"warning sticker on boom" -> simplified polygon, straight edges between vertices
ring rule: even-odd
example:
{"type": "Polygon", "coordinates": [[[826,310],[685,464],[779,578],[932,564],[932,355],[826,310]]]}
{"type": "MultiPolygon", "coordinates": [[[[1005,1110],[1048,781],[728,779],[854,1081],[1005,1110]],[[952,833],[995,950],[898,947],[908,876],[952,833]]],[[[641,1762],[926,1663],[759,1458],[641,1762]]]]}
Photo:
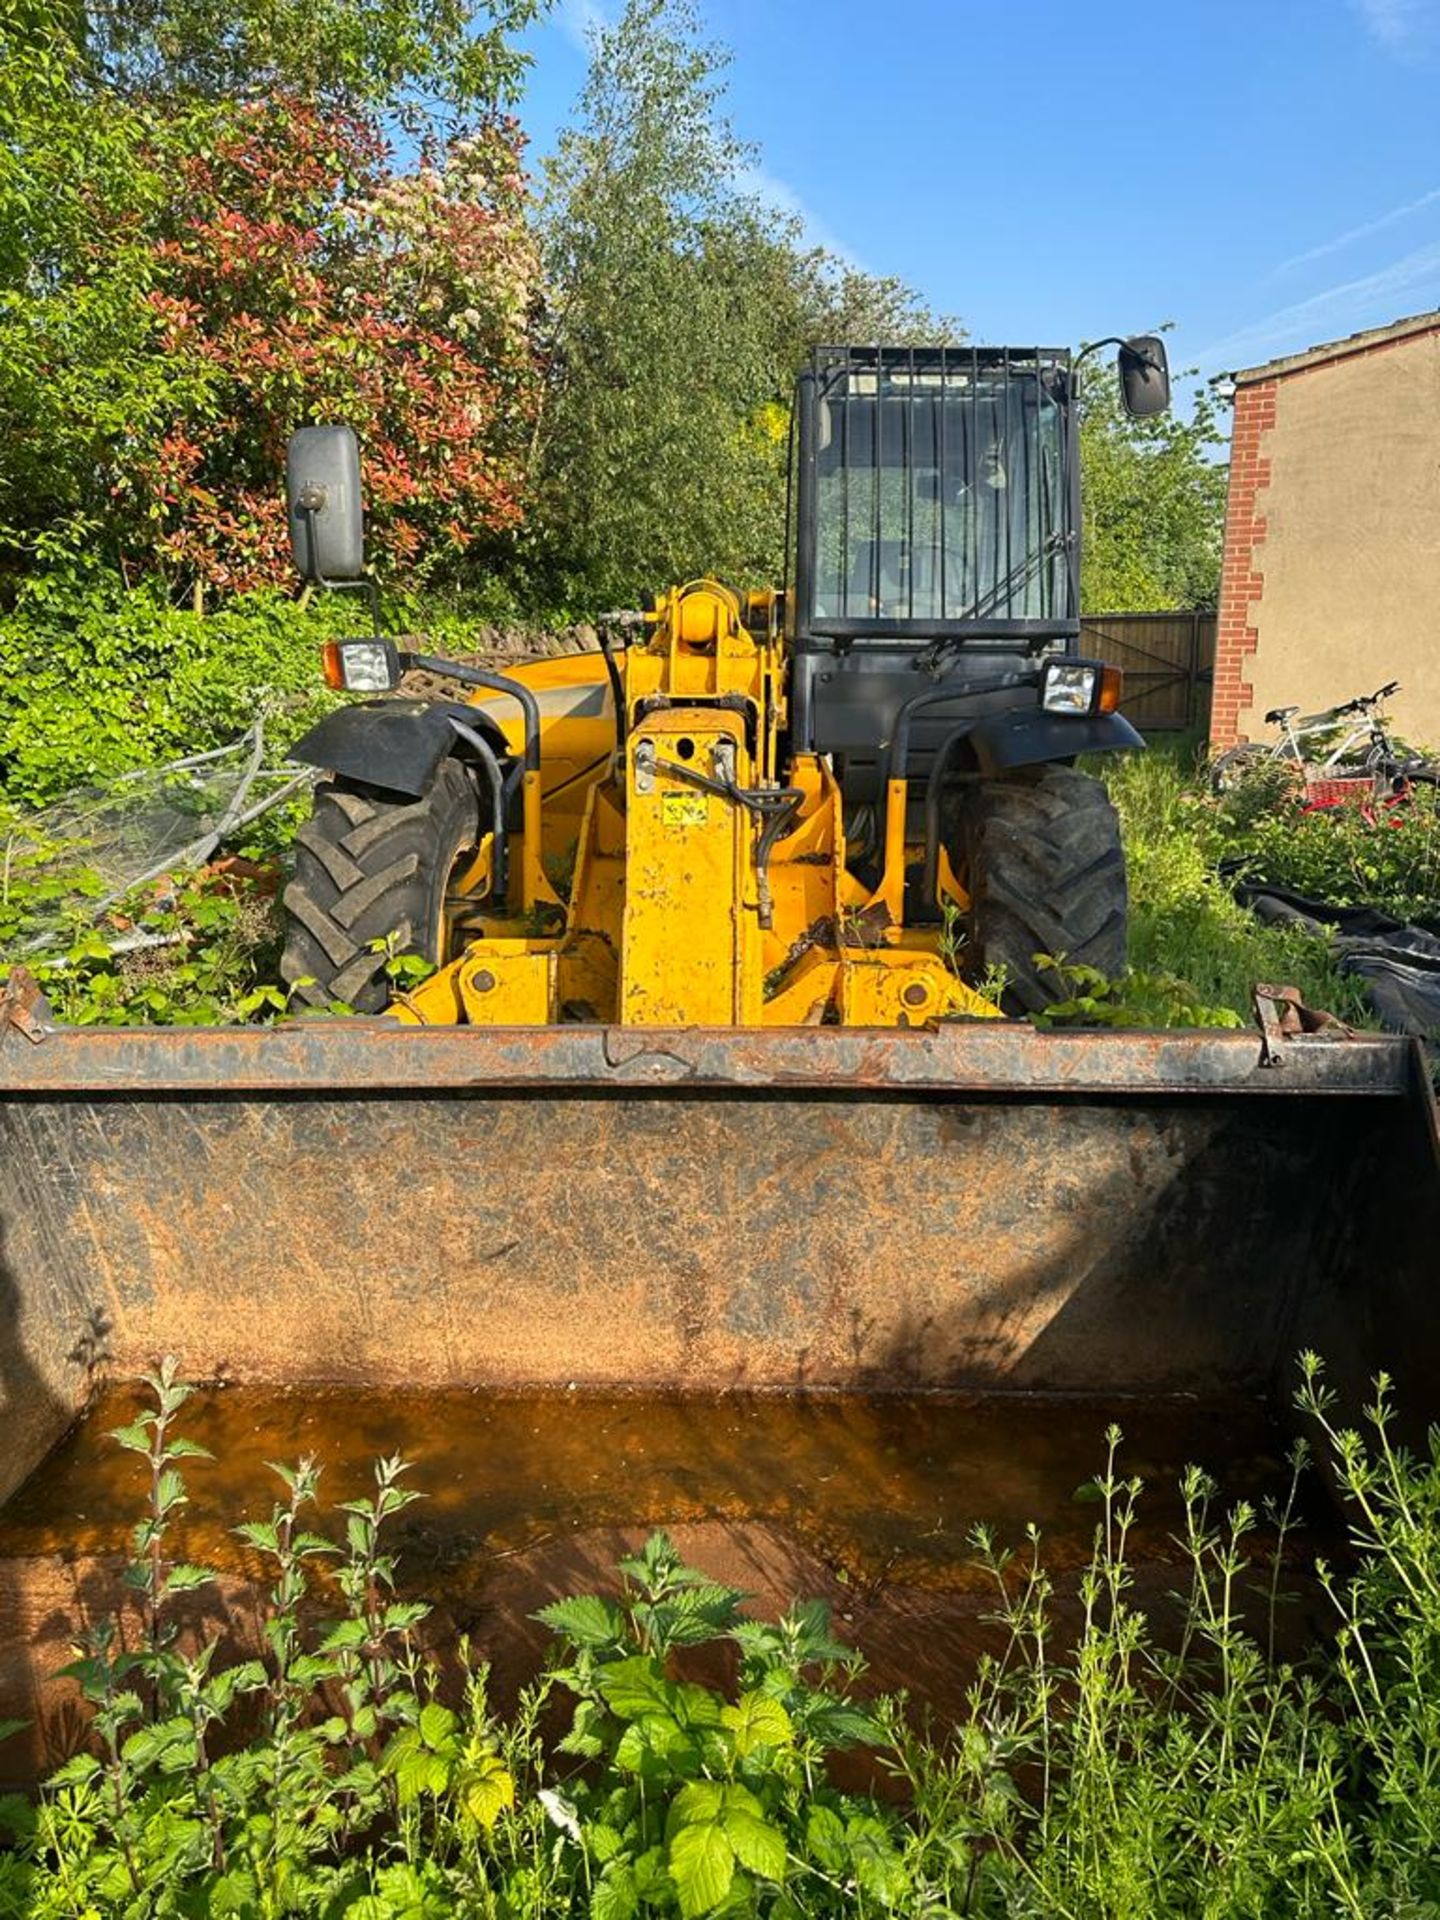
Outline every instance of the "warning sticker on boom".
{"type": "Polygon", "coordinates": [[[698,793],[670,792],[662,795],[662,822],[667,827],[683,827],[704,826],[708,820],[709,802],[705,795],[698,793]]]}

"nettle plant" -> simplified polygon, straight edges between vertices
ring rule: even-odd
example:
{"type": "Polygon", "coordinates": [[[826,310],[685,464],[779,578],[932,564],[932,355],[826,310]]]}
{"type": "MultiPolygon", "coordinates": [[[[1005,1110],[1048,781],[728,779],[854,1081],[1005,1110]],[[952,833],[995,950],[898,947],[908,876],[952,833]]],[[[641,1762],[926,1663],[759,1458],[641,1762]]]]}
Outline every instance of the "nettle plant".
{"type": "Polygon", "coordinates": [[[316,1525],[320,1469],[312,1458],[273,1467],[283,1488],[268,1517],[234,1529],[267,1570],[258,1648],[225,1665],[227,1611],[204,1595],[220,1576],[176,1551],[189,1468],[210,1456],[175,1426],[193,1391],[170,1358],[144,1381],[153,1404],[112,1437],[143,1462],[146,1498],[125,1577],[134,1603],[86,1632],[67,1671],[92,1709],[89,1743],[48,1779],[38,1802],[0,1800],[0,1820],[15,1844],[0,1856],[0,1917],[321,1916],[331,1920],[445,1920],[445,1916],[589,1914],[600,1920],[637,1916],[798,1915],[898,1906],[908,1890],[900,1815],[827,1785],[828,1755],[857,1743],[890,1748],[889,1708],[876,1715],[848,1696],[863,1663],[833,1636],[823,1604],[800,1604],[773,1627],[743,1617],[738,1592],[685,1565],[663,1533],[620,1564],[620,1596],[563,1599],[537,1616],[557,1633],[557,1657],[502,1721],[489,1708],[486,1669],[465,1641],[443,1669],[418,1638],[429,1608],[398,1596],[388,1525],[419,1496],[398,1456],[376,1462],[371,1494],[339,1504],[344,1543],[316,1525]],[[676,1664],[705,1643],[726,1643],[740,1683],[727,1692],[679,1676],[676,1664]],[[571,1700],[569,1732],[548,1752],[539,1730],[562,1697],[571,1700]]]}
{"type": "Polygon", "coordinates": [[[1380,1379],[1364,1433],[1340,1425],[1318,1361],[1306,1356],[1297,1400],[1353,1513],[1354,1571],[1318,1570],[1335,1615],[1333,1640],[1298,1667],[1278,1658],[1275,1629],[1300,1480],[1265,1518],[1244,1501],[1226,1509],[1208,1475],[1187,1471],[1176,1561],[1178,1636],[1158,1632],[1138,1599],[1131,1545],[1142,1487],[1121,1473],[1113,1428],[1104,1471],[1079,1491],[1097,1509],[1093,1551],[1065,1593],[1042,1563],[1035,1529],[1015,1554],[977,1529],[974,1561],[994,1582],[993,1649],[977,1659],[960,1723],[937,1743],[897,1697],[861,1705],[852,1692],[861,1667],[817,1601],[796,1605],[773,1626],[745,1617],[737,1591],[686,1565],[662,1533],[620,1563],[617,1593],[562,1598],[539,1614],[558,1642],[552,1664],[500,1718],[467,1643],[443,1665],[422,1644],[427,1608],[399,1594],[389,1526],[417,1496],[398,1457],[376,1463],[372,1492],[339,1505],[340,1539],[316,1523],[320,1471],[312,1459],[275,1469],[282,1486],[268,1516],[235,1529],[269,1575],[248,1649],[232,1648],[214,1571],[179,1554],[187,1472],[205,1451],[175,1429],[191,1392],[169,1360],[147,1382],[152,1404],[114,1438],[139,1458],[147,1493],[127,1576],[134,1603],[87,1634],[70,1671],[93,1710],[88,1743],[29,1800],[0,1801],[14,1845],[0,1856],[0,1920],[276,1920],[289,1914],[327,1920],[849,1920],[893,1914],[909,1920],[1120,1920],[1131,1915],[1283,1920],[1435,1915],[1440,1896],[1440,1437],[1420,1459],[1398,1449],[1389,1382],[1380,1379]],[[858,1744],[898,1790],[900,1805],[836,1786],[832,1755],[858,1744]]]}
{"type": "Polygon", "coordinates": [[[815,1601],[798,1604],[775,1626],[742,1618],[740,1593],[683,1564],[666,1535],[657,1532],[639,1554],[618,1563],[625,1586],[618,1602],[586,1595],[559,1601],[537,1616],[560,1636],[568,1653],[550,1674],[576,1698],[572,1724],[558,1750],[592,1765],[569,1784],[568,1795],[546,1794],[547,1812],[579,1848],[594,1920],[628,1920],[642,1910],[678,1910],[685,1920],[717,1912],[797,1914],[810,1910],[805,1895],[866,1889],[882,1907],[894,1904],[905,1884],[900,1851],[888,1820],[871,1800],[842,1797],[825,1785],[828,1755],[860,1743],[885,1748],[891,1740],[882,1720],[848,1696],[861,1660],[832,1635],[829,1608],[815,1601]],[[678,1652],[725,1640],[738,1649],[738,1697],[673,1675],[678,1652]]]}
{"type": "Polygon", "coordinates": [[[1056,981],[1060,996],[1033,1020],[1040,1027],[1163,1029],[1185,1028],[1240,1028],[1246,1023],[1232,1008],[1205,1003],[1188,982],[1169,971],[1132,969],[1117,977],[1061,956],[1036,955],[1037,964],[1056,981]]]}

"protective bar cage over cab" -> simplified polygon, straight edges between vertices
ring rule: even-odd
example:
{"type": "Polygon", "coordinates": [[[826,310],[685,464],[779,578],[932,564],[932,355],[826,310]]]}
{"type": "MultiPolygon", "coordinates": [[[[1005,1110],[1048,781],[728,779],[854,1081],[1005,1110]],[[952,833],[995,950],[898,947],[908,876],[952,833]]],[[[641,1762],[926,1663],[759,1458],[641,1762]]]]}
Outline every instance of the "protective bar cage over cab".
{"type": "Polygon", "coordinates": [[[1078,631],[1078,468],[1070,449],[1071,356],[1064,349],[942,348],[820,348],[801,383],[795,638],[801,647],[832,648],[870,641],[961,639],[985,634],[1019,643],[1078,631]]]}

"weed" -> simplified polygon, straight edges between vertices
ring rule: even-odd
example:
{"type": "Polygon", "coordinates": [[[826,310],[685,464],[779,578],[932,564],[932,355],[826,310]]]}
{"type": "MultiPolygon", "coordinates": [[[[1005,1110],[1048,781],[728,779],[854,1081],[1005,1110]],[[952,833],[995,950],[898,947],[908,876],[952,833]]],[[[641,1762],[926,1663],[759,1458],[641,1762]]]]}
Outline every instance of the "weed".
{"type": "Polygon", "coordinates": [[[379,1462],[371,1495],[342,1505],[343,1545],[317,1527],[318,1464],[275,1468],[283,1487],[268,1516],[236,1530],[271,1569],[257,1653],[222,1664],[219,1638],[180,1633],[176,1602],[214,1577],[171,1553],[186,1471],[204,1452],[175,1431],[190,1391],[169,1360],[147,1381],[153,1405],[115,1438],[144,1462],[147,1494],[129,1573],[142,1629],[132,1645],[120,1618],[98,1623],[70,1668],[92,1710],[90,1744],[49,1778],[38,1803],[0,1802],[14,1845],[0,1860],[0,1916],[215,1916],[406,1920],[581,1916],[597,1920],[830,1920],[830,1916],[1093,1920],[1205,1915],[1205,1920],[1353,1920],[1434,1913],[1440,1881],[1440,1444],[1419,1460],[1399,1447],[1390,1383],[1379,1380],[1362,1431],[1344,1424],[1318,1361],[1306,1355],[1297,1400],[1353,1513],[1353,1570],[1320,1569],[1336,1617],[1333,1642],[1303,1666],[1277,1660],[1275,1624],[1307,1449],[1297,1445],[1289,1494],[1261,1515],[1188,1470],[1175,1617],[1168,1629],[1137,1589],[1131,1544],[1144,1493],[1111,1429],[1101,1472],[1077,1495],[1094,1503],[1094,1550],[1076,1576],[1052,1572],[1033,1529],[1018,1552],[977,1528],[974,1565],[991,1583],[996,1650],[979,1660],[961,1724],[935,1734],[903,1699],[857,1700],[860,1665],[818,1602],[799,1603],[773,1625],[746,1617],[738,1591],[685,1564],[663,1533],[620,1562],[618,1591],[557,1600],[539,1615],[557,1637],[552,1665],[502,1720],[468,1645],[448,1680],[419,1650],[424,1605],[397,1600],[387,1528],[413,1497],[400,1459],[379,1462]],[[829,1756],[858,1742],[893,1776],[899,1797],[840,1792],[830,1781],[829,1756]],[[693,1649],[730,1647],[736,1682],[723,1690],[686,1677],[693,1649]],[[564,1729],[552,1744],[540,1732],[565,1707],[564,1729]]]}
{"type": "Polygon", "coordinates": [[[289,1010],[289,995],[276,982],[282,931],[276,897],[279,881],[277,848],[299,813],[291,808],[285,821],[264,821],[237,856],[185,875],[164,875],[112,900],[112,888],[88,858],[91,850],[83,837],[70,840],[41,836],[34,817],[0,811],[0,952],[23,962],[38,979],[58,1020],[65,1024],[228,1024],[289,1010]]]}
{"type": "Polygon", "coordinates": [[[191,1391],[170,1358],[146,1382],[154,1404],[113,1438],[146,1462],[148,1495],[126,1579],[139,1595],[142,1634],[133,1648],[118,1617],[88,1633],[69,1671],[92,1708],[91,1744],[49,1779],[37,1809],[15,1800],[0,1807],[17,1845],[0,1860],[0,1915],[346,1915],[358,1920],[586,1912],[617,1920],[639,1913],[780,1912],[786,1886],[828,1888],[899,1873],[895,1815],[825,1785],[828,1754],[861,1741],[885,1743],[882,1724],[848,1695],[861,1662],[833,1637],[824,1605],[799,1605],[775,1626],[746,1619],[737,1592],[684,1565],[663,1533],[620,1564],[620,1600],[577,1595],[543,1611],[557,1638],[557,1659],[502,1725],[489,1711],[485,1670],[462,1644],[456,1704],[441,1699],[442,1676],[415,1641],[428,1608],[397,1599],[388,1525],[416,1497],[398,1457],[377,1462],[373,1495],[341,1503],[343,1547],[314,1526],[320,1471],[314,1459],[273,1467],[285,1490],[268,1515],[235,1531],[272,1568],[257,1654],[222,1669],[218,1636],[188,1652],[174,1603],[216,1576],[171,1557],[170,1534],[186,1499],[183,1464],[208,1455],[173,1429],[191,1391]],[[735,1647],[741,1680],[734,1696],[674,1676],[675,1656],[716,1640],[735,1647]],[[572,1703],[569,1732],[547,1756],[537,1728],[562,1687],[572,1703]]]}
{"type": "Polygon", "coordinates": [[[1232,1008],[1202,1004],[1189,984],[1174,974],[1130,970],[1120,978],[1111,978],[1095,968],[1067,961],[1063,956],[1036,956],[1042,972],[1048,973],[1058,988],[1056,1000],[1034,1018],[1043,1027],[1097,1027],[1153,1029],[1186,1028],[1238,1028],[1245,1023],[1232,1008]]]}
{"type": "Polygon", "coordinates": [[[1328,1009],[1352,1025],[1373,1025],[1359,981],[1341,976],[1325,938],[1294,925],[1267,925],[1236,901],[1220,871],[1221,863],[1244,852],[1244,834],[1227,812],[1233,801],[1216,799],[1206,790],[1202,768],[1183,752],[1151,749],[1141,755],[1104,755],[1093,768],[1104,779],[1120,818],[1127,858],[1130,898],[1130,964],[1139,974],[1183,981],[1193,1005],[1227,1009],[1248,1020],[1253,986],[1258,980],[1294,983],[1307,1004],[1328,1009]]]}

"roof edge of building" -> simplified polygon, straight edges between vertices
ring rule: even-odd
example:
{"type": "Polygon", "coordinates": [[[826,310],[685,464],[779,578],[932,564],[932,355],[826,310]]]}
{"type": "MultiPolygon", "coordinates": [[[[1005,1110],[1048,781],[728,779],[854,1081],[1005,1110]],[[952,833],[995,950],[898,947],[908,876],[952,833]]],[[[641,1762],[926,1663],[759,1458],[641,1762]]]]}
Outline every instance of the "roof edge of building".
{"type": "Polygon", "coordinates": [[[1440,331],[1440,308],[1403,318],[1387,325],[1365,330],[1245,369],[1235,371],[1231,376],[1236,387],[1283,376],[1355,354],[1417,334],[1440,331]]]}

